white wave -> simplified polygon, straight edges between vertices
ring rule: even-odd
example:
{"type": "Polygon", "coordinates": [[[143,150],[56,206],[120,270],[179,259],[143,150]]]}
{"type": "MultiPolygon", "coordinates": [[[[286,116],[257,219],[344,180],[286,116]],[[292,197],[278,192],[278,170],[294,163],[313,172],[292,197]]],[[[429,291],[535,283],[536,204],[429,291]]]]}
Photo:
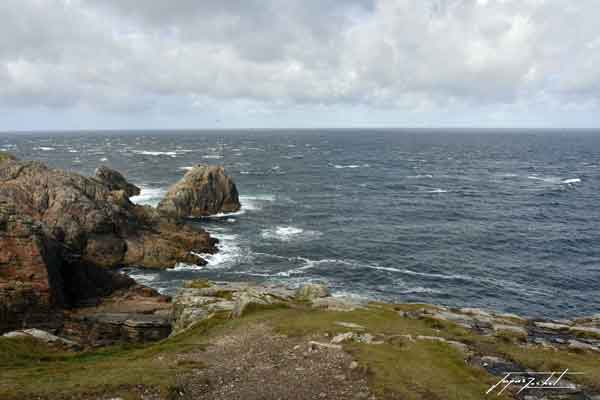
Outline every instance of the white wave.
{"type": "Polygon", "coordinates": [[[48,151],[52,151],[56,149],[54,147],[50,147],[38,146],[39,147],[34,147],[35,150],[48,151]]]}
{"type": "Polygon", "coordinates": [[[413,271],[408,269],[399,269],[390,267],[375,266],[369,265],[365,267],[367,267],[372,269],[381,270],[392,272],[396,272],[404,274],[425,277],[438,279],[455,280],[457,279],[470,281],[474,279],[468,276],[455,274],[449,275],[433,273],[429,273],[413,271]]]}
{"type": "Polygon", "coordinates": [[[427,193],[447,193],[448,191],[444,189],[439,188],[435,188],[433,189],[427,190],[427,193]]]}
{"type": "Polygon", "coordinates": [[[71,153],[78,153],[78,150],[74,149],[69,149],[68,152],[71,153]]]}
{"type": "Polygon", "coordinates": [[[157,156],[166,155],[164,156],[176,157],[177,153],[177,151],[154,151],[136,150],[131,151],[136,154],[144,155],[157,156]]]}
{"type": "Polygon", "coordinates": [[[317,231],[309,230],[305,230],[301,228],[290,226],[278,226],[276,227],[262,230],[261,235],[264,239],[277,240],[287,242],[300,239],[301,240],[309,240],[313,239],[322,235],[322,233],[317,231]]]}
{"type": "Polygon", "coordinates": [[[248,263],[253,259],[253,255],[246,249],[242,247],[239,241],[239,236],[236,234],[223,233],[220,231],[210,230],[210,235],[219,239],[219,243],[217,244],[218,252],[214,254],[200,253],[191,253],[203,258],[208,264],[202,268],[210,269],[219,269],[223,268],[227,269],[242,263],[248,263]]]}
{"type": "Polygon", "coordinates": [[[208,159],[221,159],[224,158],[220,155],[205,155],[201,158],[208,159]]]}
{"type": "Polygon", "coordinates": [[[409,288],[401,291],[400,293],[405,294],[436,294],[443,293],[442,291],[430,288],[422,287],[416,287],[412,288],[409,288]]]}
{"type": "Polygon", "coordinates": [[[433,175],[429,174],[418,174],[420,175],[415,175],[407,176],[408,179],[420,179],[429,178],[433,178],[433,175]]]}
{"type": "Polygon", "coordinates": [[[346,165],[333,164],[333,167],[337,169],[348,169],[367,168],[371,166],[368,164],[364,164],[360,165],[356,164],[346,165]]]}
{"type": "Polygon", "coordinates": [[[104,157],[100,159],[101,162],[105,162],[109,160],[105,157],[104,157]]]}
{"type": "Polygon", "coordinates": [[[569,184],[580,183],[582,179],[578,178],[571,178],[565,179],[558,177],[542,177],[535,175],[531,175],[527,177],[529,178],[528,179],[536,180],[548,183],[555,184],[569,184]]]}
{"type": "Polygon", "coordinates": [[[147,286],[151,286],[151,283],[155,281],[158,277],[158,275],[156,274],[146,273],[142,272],[139,272],[135,273],[131,273],[127,275],[136,281],[136,282],[147,286]]]}
{"type": "Polygon", "coordinates": [[[253,195],[239,196],[240,203],[242,204],[242,209],[247,210],[254,211],[261,210],[264,203],[267,202],[271,202],[275,201],[275,196],[266,194],[260,194],[258,195],[253,195]]]}
{"type": "Polygon", "coordinates": [[[177,169],[181,170],[188,171],[193,169],[195,167],[191,166],[183,166],[185,167],[180,167],[177,169]]]}
{"type": "Polygon", "coordinates": [[[144,205],[148,205],[156,207],[158,204],[164,197],[168,190],[164,188],[154,188],[141,186],[140,188],[141,190],[140,195],[131,197],[130,200],[135,204],[144,205]]]}
{"type": "MultiPolygon", "coordinates": [[[[219,213],[207,216],[202,217],[201,219],[220,219],[235,216],[243,215],[246,211],[245,209],[241,209],[241,210],[235,212],[225,213],[219,213]]],[[[235,222],[235,221],[236,220],[232,221],[235,222]]]]}

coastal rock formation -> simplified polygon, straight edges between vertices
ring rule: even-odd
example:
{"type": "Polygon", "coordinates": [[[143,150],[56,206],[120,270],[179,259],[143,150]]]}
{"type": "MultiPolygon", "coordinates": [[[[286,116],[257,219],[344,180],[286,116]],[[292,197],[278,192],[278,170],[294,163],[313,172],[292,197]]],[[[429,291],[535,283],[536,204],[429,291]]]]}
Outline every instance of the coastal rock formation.
{"type": "Polygon", "coordinates": [[[250,309],[254,308],[285,307],[295,307],[299,305],[299,300],[303,306],[336,311],[351,311],[361,306],[344,299],[330,297],[328,289],[322,285],[307,284],[295,290],[282,285],[272,284],[256,284],[244,282],[211,282],[203,280],[190,281],[179,291],[173,300],[173,332],[178,333],[200,322],[220,314],[224,314],[231,318],[240,318],[250,309]],[[315,293],[315,287],[319,288],[317,296],[298,298],[297,293],[315,293]],[[324,298],[329,300],[325,307],[321,302],[324,298]]]}
{"type": "Polygon", "coordinates": [[[224,168],[220,166],[196,165],[185,174],[183,178],[170,189],[163,200],[158,204],[158,211],[181,218],[192,217],[200,217],[223,213],[237,212],[241,207],[236,186],[233,182],[225,173],[224,168]]]}
{"type": "Polygon", "coordinates": [[[128,197],[139,195],[141,191],[140,188],[130,183],[124,178],[122,174],[105,166],[102,166],[96,169],[95,174],[96,179],[102,182],[112,191],[119,190],[123,190],[128,197]]]}
{"type": "Polygon", "coordinates": [[[99,299],[119,290],[132,287],[135,283],[132,279],[108,269],[124,266],[135,266],[149,268],[170,268],[179,263],[205,264],[204,260],[195,254],[216,252],[216,241],[207,232],[189,227],[183,221],[163,215],[152,208],[135,205],[129,199],[129,195],[139,193],[139,189],[126,181],[122,175],[107,168],[100,168],[94,178],[50,168],[39,162],[18,160],[7,154],[0,156],[0,332],[32,326],[53,329],[61,326],[65,308],[97,303],[99,299]]]}

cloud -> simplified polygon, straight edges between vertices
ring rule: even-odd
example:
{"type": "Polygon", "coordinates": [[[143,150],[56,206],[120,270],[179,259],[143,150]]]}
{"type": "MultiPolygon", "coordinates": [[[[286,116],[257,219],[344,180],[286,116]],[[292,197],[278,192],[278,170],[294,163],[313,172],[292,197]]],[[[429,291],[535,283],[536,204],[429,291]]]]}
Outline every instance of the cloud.
{"type": "Polygon", "coordinates": [[[241,104],[251,104],[248,113],[255,115],[293,114],[298,116],[324,107],[333,111],[358,109],[406,115],[447,116],[455,111],[474,114],[497,121],[497,116],[534,107],[540,115],[577,108],[597,112],[600,83],[600,28],[596,21],[600,6],[596,0],[567,1],[531,0],[262,0],[199,1],[129,0],[4,0],[0,5],[0,108],[69,110],[84,109],[110,113],[195,113],[200,106],[215,110],[231,108],[232,112],[243,113],[241,104]]]}

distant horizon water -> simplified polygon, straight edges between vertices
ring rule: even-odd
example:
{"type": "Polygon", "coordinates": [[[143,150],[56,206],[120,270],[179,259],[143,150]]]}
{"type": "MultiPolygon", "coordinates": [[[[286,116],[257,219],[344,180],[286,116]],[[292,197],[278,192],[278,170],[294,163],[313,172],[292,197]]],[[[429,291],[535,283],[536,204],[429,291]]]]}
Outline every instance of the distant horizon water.
{"type": "Polygon", "coordinates": [[[243,209],[238,213],[192,221],[220,239],[219,253],[206,256],[208,266],[179,265],[173,270],[159,271],[130,268],[125,271],[140,282],[172,295],[186,279],[247,280],[278,282],[296,286],[305,282],[324,281],[337,294],[396,302],[419,302],[487,308],[530,316],[569,317],[598,313],[596,298],[600,284],[600,138],[598,129],[424,128],[394,128],[312,129],[60,131],[0,134],[0,148],[24,159],[40,160],[52,166],[90,175],[101,164],[119,170],[143,192],[132,201],[155,206],[164,194],[195,163],[223,164],[238,186],[243,209]]]}

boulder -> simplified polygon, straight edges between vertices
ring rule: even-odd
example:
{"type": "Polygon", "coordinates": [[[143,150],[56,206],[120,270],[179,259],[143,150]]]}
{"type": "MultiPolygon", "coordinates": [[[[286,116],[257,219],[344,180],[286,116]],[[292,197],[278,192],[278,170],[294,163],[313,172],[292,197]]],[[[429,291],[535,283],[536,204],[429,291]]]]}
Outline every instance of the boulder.
{"type": "Polygon", "coordinates": [[[321,284],[309,283],[310,284],[305,284],[298,288],[295,294],[296,299],[304,301],[310,301],[321,298],[328,297],[330,294],[329,290],[326,285],[321,284]]]}
{"type": "Polygon", "coordinates": [[[109,168],[105,166],[101,166],[95,170],[95,178],[106,185],[109,190],[113,191],[122,190],[129,197],[137,196],[141,193],[140,188],[135,185],[128,182],[121,173],[115,170],[109,168]]]}
{"type": "Polygon", "coordinates": [[[226,175],[223,166],[196,165],[185,174],[183,178],[172,187],[158,206],[158,210],[166,214],[176,216],[180,218],[195,217],[202,217],[222,213],[229,213],[238,211],[241,207],[238,196],[238,191],[233,181],[226,175]]]}

